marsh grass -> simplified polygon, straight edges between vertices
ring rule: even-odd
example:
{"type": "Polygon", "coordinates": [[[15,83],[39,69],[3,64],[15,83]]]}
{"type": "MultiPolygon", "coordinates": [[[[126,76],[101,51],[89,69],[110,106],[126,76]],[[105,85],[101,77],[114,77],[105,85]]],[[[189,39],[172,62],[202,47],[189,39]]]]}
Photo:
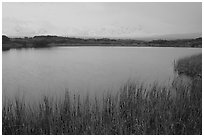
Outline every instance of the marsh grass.
{"type": "Polygon", "coordinates": [[[185,83],[174,84],[178,82],[177,77],[169,87],[156,84],[156,83],[147,88],[144,84],[140,84],[132,82],[126,84],[114,95],[109,92],[100,99],[96,96],[91,98],[88,94],[84,97],[82,97],[78,94],[70,94],[70,91],[66,90],[64,94],[64,98],[57,99],[47,96],[43,96],[41,100],[35,105],[30,105],[25,103],[24,99],[18,98],[10,99],[8,98],[4,99],[2,110],[2,133],[5,134],[56,134],[54,135],[61,134],[101,134],[99,135],[108,134],[140,134],[138,135],[147,134],[166,134],[164,135],[173,134],[180,134],[184,135],[189,134],[202,134],[202,79],[199,77],[193,77],[191,86],[186,86],[185,83]]]}
{"type": "Polygon", "coordinates": [[[38,105],[34,106],[26,105],[24,101],[17,98],[14,100],[7,100],[3,105],[3,117],[2,122],[3,126],[3,134],[201,134],[201,100],[197,99],[191,99],[185,90],[177,94],[176,98],[172,97],[170,93],[171,88],[161,87],[155,85],[148,89],[147,89],[141,85],[137,86],[134,84],[126,84],[117,95],[108,94],[102,98],[102,105],[96,97],[93,102],[88,95],[85,100],[80,99],[80,95],[74,95],[72,102],[68,91],[65,92],[65,98],[61,101],[53,101],[45,95],[38,105]]]}
{"type": "Polygon", "coordinates": [[[192,55],[192,56],[179,59],[175,65],[174,66],[176,72],[177,70],[178,74],[184,74],[190,77],[194,77],[201,76],[202,74],[202,54],[197,54],[199,55],[192,55]]]}

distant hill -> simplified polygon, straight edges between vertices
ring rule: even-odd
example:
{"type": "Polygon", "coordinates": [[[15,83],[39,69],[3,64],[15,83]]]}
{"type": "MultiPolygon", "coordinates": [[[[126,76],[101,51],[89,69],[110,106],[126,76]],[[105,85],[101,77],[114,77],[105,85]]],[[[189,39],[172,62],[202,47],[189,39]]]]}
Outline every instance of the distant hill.
{"type": "Polygon", "coordinates": [[[202,46],[202,39],[201,37],[194,39],[183,39],[171,40],[163,39],[161,38],[157,40],[147,41],[142,40],[124,39],[112,39],[104,38],[96,39],[92,38],[86,39],[69,37],[55,36],[49,35],[43,36],[39,36],[20,38],[10,38],[4,35],[2,35],[2,50],[8,50],[12,48],[42,48],[46,47],[67,46],[121,46],[125,47],[129,46],[134,47],[197,47],[201,48],[202,46]]]}
{"type": "Polygon", "coordinates": [[[202,37],[202,34],[200,33],[186,33],[184,34],[171,34],[161,35],[157,35],[149,37],[139,38],[142,40],[155,40],[160,39],[167,40],[171,40],[186,39],[193,39],[197,38],[202,37]]]}

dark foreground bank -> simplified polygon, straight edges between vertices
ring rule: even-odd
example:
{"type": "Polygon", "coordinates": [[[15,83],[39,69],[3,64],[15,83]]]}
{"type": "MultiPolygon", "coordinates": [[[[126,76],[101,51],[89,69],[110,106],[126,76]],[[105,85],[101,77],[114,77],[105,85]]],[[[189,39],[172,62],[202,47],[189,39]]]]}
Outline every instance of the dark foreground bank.
{"type": "Polygon", "coordinates": [[[180,134],[184,135],[189,134],[195,134],[199,135],[202,134],[202,73],[197,74],[193,73],[189,75],[189,72],[195,72],[194,67],[190,66],[197,64],[196,69],[202,71],[201,67],[202,67],[200,59],[193,55],[192,57],[179,60],[175,65],[175,70],[181,75],[186,75],[190,77],[192,83],[185,83],[181,76],[178,76],[169,87],[160,86],[155,84],[148,88],[138,83],[130,82],[123,86],[120,91],[118,91],[116,95],[106,94],[101,101],[97,98],[91,100],[88,95],[84,100],[78,94],[71,97],[68,91],[65,92],[64,99],[55,101],[47,96],[45,96],[35,105],[29,105],[25,103],[23,99],[19,98],[11,99],[5,99],[2,108],[2,133],[5,134],[82,134],[137,134],[141,135],[144,134],[166,134],[164,135],[173,134],[180,134]],[[188,70],[181,70],[187,67],[178,67],[181,66],[188,66],[188,70]],[[189,60],[192,63],[188,63],[189,60]]]}

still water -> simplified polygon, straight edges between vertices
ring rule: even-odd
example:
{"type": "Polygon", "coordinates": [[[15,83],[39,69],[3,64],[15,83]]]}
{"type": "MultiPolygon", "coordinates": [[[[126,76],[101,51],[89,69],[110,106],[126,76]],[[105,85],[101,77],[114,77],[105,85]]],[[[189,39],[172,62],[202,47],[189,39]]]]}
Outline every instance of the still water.
{"type": "Polygon", "coordinates": [[[13,49],[2,53],[2,77],[3,77],[2,81],[3,95],[10,95],[23,94],[29,96],[37,96],[47,94],[53,94],[58,95],[64,93],[65,89],[68,89],[72,92],[76,92],[81,94],[89,92],[89,94],[98,94],[107,91],[112,91],[117,90],[125,83],[129,80],[141,81],[147,83],[156,81],[160,83],[167,83],[174,76],[173,69],[174,60],[195,54],[202,53],[202,48],[151,48],[125,47],[56,47],[54,48],[32,49],[25,49],[17,50],[13,49]]]}

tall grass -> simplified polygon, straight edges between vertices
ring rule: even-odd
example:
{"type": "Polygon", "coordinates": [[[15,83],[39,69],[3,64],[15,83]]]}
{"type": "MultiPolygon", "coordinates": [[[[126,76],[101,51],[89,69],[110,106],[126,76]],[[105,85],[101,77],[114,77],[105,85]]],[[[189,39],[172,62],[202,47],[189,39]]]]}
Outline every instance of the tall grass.
{"type": "Polygon", "coordinates": [[[138,135],[147,134],[202,134],[202,78],[194,78],[191,87],[186,86],[185,83],[180,82],[178,85],[174,83],[179,81],[175,79],[175,80],[170,87],[160,86],[155,84],[148,88],[141,84],[130,82],[126,84],[114,95],[108,93],[103,96],[101,100],[96,97],[91,99],[88,94],[84,99],[78,94],[70,95],[70,91],[65,91],[64,98],[59,100],[55,100],[51,97],[45,96],[35,105],[26,104],[23,99],[18,98],[12,99],[5,99],[3,103],[2,112],[2,133],[5,134],[70,134],[115,134],[140,134],[138,135]]]}
{"type": "Polygon", "coordinates": [[[193,77],[201,76],[202,74],[202,54],[197,54],[199,55],[195,55],[188,57],[183,58],[179,60],[178,60],[174,67],[175,69],[176,72],[177,70],[178,74],[184,74],[188,76],[193,77]]]}

